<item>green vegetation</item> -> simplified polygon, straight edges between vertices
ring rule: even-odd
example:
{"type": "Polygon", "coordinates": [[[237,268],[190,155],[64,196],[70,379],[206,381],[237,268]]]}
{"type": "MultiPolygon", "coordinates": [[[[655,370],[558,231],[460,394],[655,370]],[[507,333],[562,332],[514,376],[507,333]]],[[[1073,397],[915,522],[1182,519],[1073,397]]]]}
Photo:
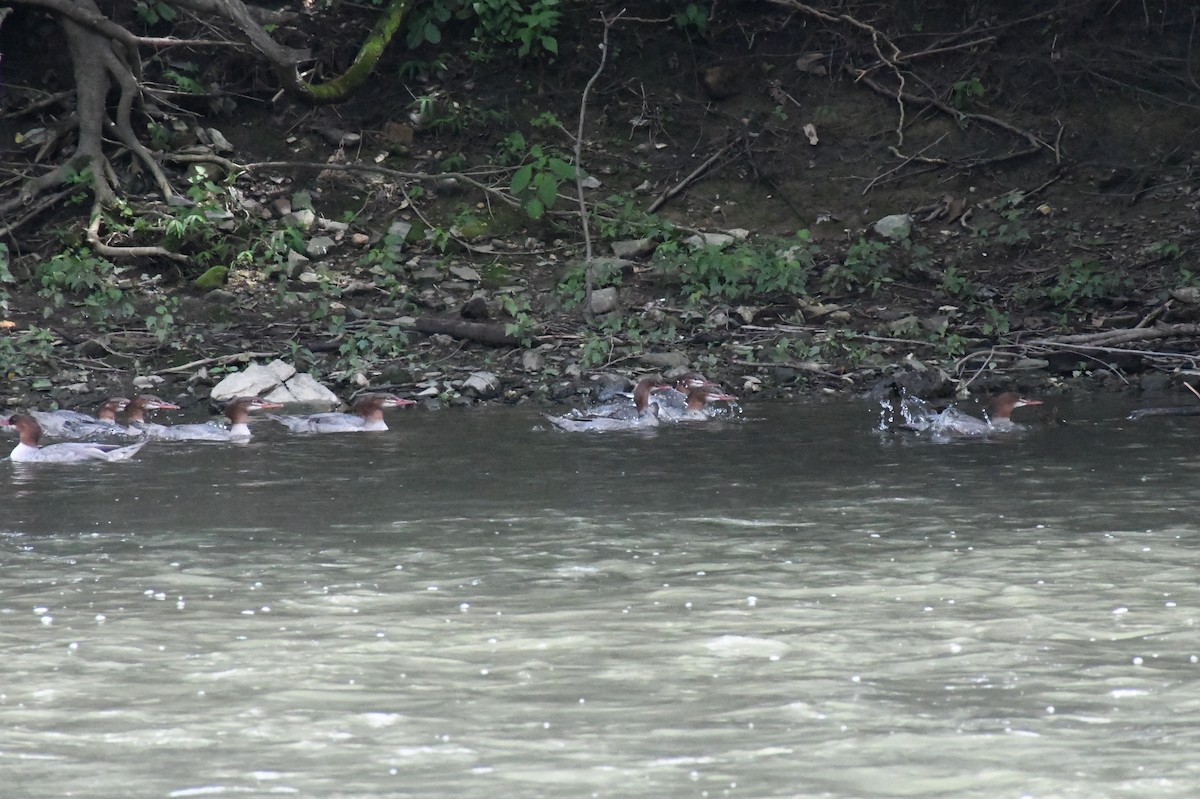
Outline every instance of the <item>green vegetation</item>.
{"type": "Polygon", "coordinates": [[[804,295],[820,249],[812,240],[807,230],[802,230],[789,240],[766,239],[740,242],[728,248],[714,245],[707,245],[692,249],[677,241],[668,241],[658,247],[654,258],[662,273],[677,276],[682,282],[682,292],[691,305],[713,300],[741,300],[755,295],[770,294],[804,295]]]}
{"type": "Polygon", "coordinates": [[[886,284],[892,282],[891,266],[884,257],[888,250],[888,245],[882,242],[860,237],[856,242],[850,245],[842,262],[831,265],[822,276],[822,286],[828,290],[841,293],[863,290],[868,290],[873,294],[886,284]]]}

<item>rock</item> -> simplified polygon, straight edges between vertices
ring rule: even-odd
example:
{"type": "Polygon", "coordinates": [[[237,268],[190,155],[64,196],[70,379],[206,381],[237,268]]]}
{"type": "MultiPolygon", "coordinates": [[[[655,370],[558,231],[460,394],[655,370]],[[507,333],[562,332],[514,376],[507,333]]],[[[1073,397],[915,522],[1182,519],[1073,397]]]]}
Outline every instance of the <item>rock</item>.
{"type": "Polygon", "coordinates": [[[528,372],[535,373],[539,373],[543,371],[545,364],[545,356],[540,350],[527,350],[523,352],[521,360],[522,369],[528,372]]]}
{"type": "Polygon", "coordinates": [[[483,297],[476,296],[467,301],[460,309],[460,316],[465,319],[477,321],[488,320],[489,314],[487,304],[483,297]]]}
{"type": "Polygon", "coordinates": [[[193,281],[192,285],[196,288],[203,291],[212,291],[224,285],[227,279],[229,270],[227,266],[220,265],[211,267],[193,281]]]}
{"type": "Polygon", "coordinates": [[[596,400],[600,402],[608,401],[617,395],[632,389],[632,383],[626,376],[616,373],[606,372],[599,375],[595,381],[596,387],[596,400]]]}
{"type": "Polygon", "coordinates": [[[1045,359],[1035,358],[1021,358],[1010,365],[1009,369],[1014,371],[1021,370],[1041,370],[1049,368],[1049,361],[1045,359]]]}
{"type": "Polygon", "coordinates": [[[705,233],[695,234],[684,239],[684,244],[696,249],[708,246],[720,248],[727,247],[735,241],[735,237],[731,235],[719,233],[709,233],[705,233]]]}
{"type": "Polygon", "coordinates": [[[215,401],[222,402],[241,396],[257,396],[278,386],[281,381],[267,367],[253,363],[242,371],[228,375],[215,386],[210,393],[210,398],[215,401]]]}
{"type": "Polygon", "coordinates": [[[293,250],[289,250],[286,259],[285,273],[287,277],[295,279],[311,261],[307,256],[293,250]]]}
{"type": "Polygon", "coordinates": [[[689,364],[689,358],[685,352],[673,351],[668,352],[660,352],[642,353],[638,358],[642,362],[661,369],[680,368],[686,368],[689,364]]]}
{"type": "Polygon", "coordinates": [[[1139,386],[1143,392],[1152,393],[1160,393],[1165,391],[1171,386],[1172,380],[1171,376],[1159,371],[1150,371],[1142,373],[1139,377],[1139,386]]]}
{"type": "Polygon", "coordinates": [[[281,222],[286,226],[307,230],[313,225],[316,219],[316,214],[310,209],[303,208],[286,214],[282,217],[281,222]]]}
{"type": "Polygon", "coordinates": [[[593,190],[601,187],[601,182],[593,176],[589,175],[582,179],[581,184],[585,189],[593,190]]]}
{"type": "Polygon", "coordinates": [[[208,128],[206,132],[211,143],[213,150],[218,153],[232,152],[234,148],[224,135],[217,128],[208,128]]]}
{"type": "Polygon", "coordinates": [[[501,387],[499,378],[493,373],[484,371],[472,373],[463,384],[463,389],[472,393],[480,399],[491,399],[499,396],[501,387]]]}
{"type": "Polygon", "coordinates": [[[907,239],[911,232],[912,217],[907,214],[896,214],[883,217],[874,224],[873,229],[880,236],[895,240],[907,239]]]}
{"type": "Polygon", "coordinates": [[[472,282],[480,282],[480,275],[474,268],[467,266],[451,266],[448,271],[461,280],[472,282]]]}
{"type": "Polygon", "coordinates": [[[657,248],[658,242],[650,237],[630,240],[612,242],[611,247],[614,256],[619,259],[627,259],[645,257],[653,253],[657,248]]]}
{"type": "Polygon", "coordinates": [[[305,251],[308,256],[312,258],[317,258],[325,256],[335,245],[334,239],[328,236],[321,235],[312,238],[305,244],[305,251]]]}
{"type": "Polygon", "coordinates": [[[616,310],[619,306],[619,296],[617,287],[611,286],[606,288],[597,289],[592,292],[590,310],[592,314],[597,315],[605,314],[616,310]]]}
{"type": "Polygon", "coordinates": [[[339,397],[309,374],[301,373],[293,376],[282,385],[267,394],[265,398],[271,401],[285,403],[324,404],[333,407],[341,403],[339,397]]]}
{"type": "Polygon", "coordinates": [[[132,385],[136,388],[144,390],[154,388],[164,383],[166,379],[157,375],[150,375],[148,376],[141,376],[135,377],[132,381],[132,385]]]}
{"type": "Polygon", "coordinates": [[[1195,304],[1200,303],[1200,288],[1189,286],[1173,289],[1170,293],[1173,298],[1185,304],[1195,304]]]}
{"type": "Polygon", "coordinates": [[[267,365],[266,369],[280,382],[288,381],[296,375],[297,371],[294,366],[279,359],[276,359],[267,365]]]}

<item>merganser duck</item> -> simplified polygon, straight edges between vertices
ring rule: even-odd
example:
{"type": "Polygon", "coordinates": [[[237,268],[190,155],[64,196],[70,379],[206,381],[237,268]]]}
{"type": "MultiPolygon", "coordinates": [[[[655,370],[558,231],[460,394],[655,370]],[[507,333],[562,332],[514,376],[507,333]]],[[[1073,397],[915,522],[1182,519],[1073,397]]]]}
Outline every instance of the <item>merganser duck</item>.
{"type": "Polygon", "coordinates": [[[145,412],[154,410],[173,409],[179,409],[178,405],[164,400],[154,395],[142,394],[130,401],[125,411],[125,418],[130,430],[136,431],[140,435],[163,438],[167,436],[157,436],[154,431],[166,429],[166,425],[147,422],[145,418],[145,412]]]}
{"type": "Polygon", "coordinates": [[[652,390],[661,383],[656,378],[645,378],[638,383],[634,391],[634,404],[632,410],[626,406],[617,407],[612,413],[606,414],[592,412],[582,412],[574,411],[562,416],[545,416],[555,427],[570,432],[585,432],[618,430],[657,426],[659,422],[657,403],[651,404],[649,400],[652,390]]]}
{"type": "Polygon", "coordinates": [[[1023,425],[1013,422],[1010,417],[1013,410],[1021,407],[1041,405],[1041,400],[1028,399],[1015,392],[1006,392],[997,396],[990,403],[983,420],[951,407],[939,413],[931,411],[923,417],[918,417],[914,429],[927,430],[935,435],[954,437],[972,437],[1011,432],[1024,429],[1023,425]]]}
{"type": "Polygon", "coordinates": [[[720,389],[719,385],[698,372],[686,372],[676,378],[673,384],[663,388],[656,397],[664,417],[681,416],[687,412],[689,395],[692,390],[700,388],[709,388],[720,389]]]}
{"type": "Polygon", "coordinates": [[[388,430],[383,413],[383,408],[396,408],[417,404],[415,400],[401,398],[393,394],[379,393],[369,393],[361,396],[354,402],[349,413],[333,412],[321,413],[303,416],[293,416],[268,414],[268,418],[275,420],[286,426],[292,433],[318,433],[384,431],[388,430]]]}
{"type": "Polygon", "coordinates": [[[734,402],[737,398],[711,385],[699,385],[691,388],[688,393],[684,410],[679,415],[679,420],[706,420],[714,417],[707,407],[709,403],[720,401],[734,402]]]}
{"type": "Polygon", "coordinates": [[[145,441],[126,446],[121,446],[95,443],[71,442],[40,446],[40,441],[43,431],[37,419],[29,414],[16,414],[7,419],[0,419],[0,426],[11,426],[17,429],[20,439],[19,444],[10,452],[9,459],[15,462],[37,462],[78,463],[92,461],[119,461],[129,459],[145,445],[145,441]]]}
{"type": "Polygon", "coordinates": [[[117,422],[116,415],[127,407],[129,400],[123,397],[113,397],[104,401],[99,407],[95,416],[72,410],[40,411],[31,411],[30,415],[37,421],[43,434],[56,437],[77,438],[94,435],[127,434],[126,429],[117,422]]]}
{"type": "Polygon", "coordinates": [[[283,405],[253,396],[242,396],[229,401],[224,408],[224,413],[231,425],[227,428],[214,423],[205,423],[174,425],[144,425],[142,429],[147,438],[180,441],[246,441],[252,436],[248,423],[249,412],[253,410],[279,408],[283,405]]]}
{"type": "Polygon", "coordinates": [[[576,419],[606,417],[629,419],[641,416],[648,405],[650,394],[667,388],[658,377],[647,377],[641,379],[635,386],[632,393],[622,393],[613,398],[584,409],[576,409],[569,412],[565,417],[576,419]]]}

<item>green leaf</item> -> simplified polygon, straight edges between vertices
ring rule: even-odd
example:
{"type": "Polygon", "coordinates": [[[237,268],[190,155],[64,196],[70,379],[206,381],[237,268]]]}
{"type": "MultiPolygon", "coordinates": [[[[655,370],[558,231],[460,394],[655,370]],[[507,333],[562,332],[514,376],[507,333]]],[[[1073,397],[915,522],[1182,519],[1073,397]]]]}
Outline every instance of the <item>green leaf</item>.
{"type": "Polygon", "coordinates": [[[534,181],[537,198],[548,208],[552,207],[557,197],[557,191],[560,183],[548,173],[543,172],[538,175],[534,181]]]}
{"type": "Polygon", "coordinates": [[[531,183],[533,174],[533,165],[527,164],[518,169],[514,174],[510,185],[510,189],[513,194],[519,194],[525,190],[531,183]]]}
{"type": "Polygon", "coordinates": [[[576,171],[573,165],[559,158],[550,158],[547,165],[552,172],[560,178],[564,180],[574,180],[576,176],[576,171]]]}
{"type": "Polygon", "coordinates": [[[532,199],[524,205],[525,210],[529,217],[535,220],[540,219],[544,214],[545,208],[541,202],[537,199],[532,199]]]}
{"type": "Polygon", "coordinates": [[[558,54],[558,48],[556,38],[549,36],[543,36],[541,39],[541,46],[547,51],[556,55],[558,54]]]}
{"type": "Polygon", "coordinates": [[[438,44],[441,40],[441,33],[439,28],[431,22],[427,22],[424,28],[424,36],[426,41],[432,44],[438,44]]]}

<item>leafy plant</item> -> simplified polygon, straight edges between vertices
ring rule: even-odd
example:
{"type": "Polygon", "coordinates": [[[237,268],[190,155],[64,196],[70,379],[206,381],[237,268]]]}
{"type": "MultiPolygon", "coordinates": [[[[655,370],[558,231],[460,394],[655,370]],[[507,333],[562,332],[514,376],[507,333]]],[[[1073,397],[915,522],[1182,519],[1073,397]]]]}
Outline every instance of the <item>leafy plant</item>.
{"type": "Polygon", "coordinates": [[[996,230],[995,239],[998,243],[1010,246],[1018,246],[1027,243],[1031,240],[1031,234],[1022,220],[1022,213],[1019,209],[1013,208],[1001,213],[1006,221],[1000,224],[996,230]]]}
{"type": "Polygon", "coordinates": [[[842,263],[831,265],[822,276],[822,284],[829,290],[840,292],[868,289],[873,293],[877,292],[884,284],[892,282],[893,278],[889,275],[890,265],[882,258],[888,249],[888,244],[862,237],[849,247],[842,263]]]}
{"type": "Polygon", "coordinates": [[[162,0],[138,0],[134,7],[134,12],[142,22],[149,26],[155,25],[160,21],[173,22],[178,15],[174,8],[162,0]]]}
{"type": "Polygon", "coordinates": [[[521,200],[523,208],[531,219],[539,219],[553,206],[557,198],[558,189],[562,182],[575,179],[575,167],[562,158],[545,152],[539,144],[534,144],[529,149],[527,155],[528,160],[514,172],[510,185],[510,192],[521,200]]]}
{"type": "Polygon", "coordinates": [[[982,83],[978,77],[972,76],[971,78],[957,81],[951,86],[951,103],[954,108],[960,111],[964,111],[984,96],[986,92],[982,83]]]}
{"type": "MultiPolygon", "coordinates": [[[[565,296],[570,304],[580,304],[586,297],[587,264],[580,260],[564,273],[558,285],[558,291],[565,296]]],[[[592,276],[594,289],[621,285],[621,268],[609,261],[599,260],[592,263],[592,276]]]]}
{"type": "Polygon", "coordinates": [[[532,316],[529,299],[525,296],[506,293],[497,296],[503,309],[513,320],[505,325],[505,335],[513,336],[521,340],[522,344],[527,347],[531,344],[533,331],[536,327],[536,319],[532,316]]]}
{"type": "Polygon", "coordinates": [[[47,328],[32,327],[14,335],[0,337],[0,377],[7,380],[26,379],[47,371],[47,365],[53,358],[57,336],[47,328]]]}
{"type": "Polygon", "coordinates": [[[697,3],[688,3],[685,8],[675,14],[675,26],[682,30],[694,30],[701,34],[707,33],[710,13],[706,5],[697,3]]]}
{"type": "Polygon", "coordinates": [[[535,0],[525,3],[514,0],[476,0],[470,5],[477,19],[474,38],[481,47],[475,54],[477,58],[486,59],[494,45],[516,45],[518,56],[523,58],[532,55],[558,55],[558,44],[554,34],[561,16],[559,9],[560,0],[535,0]]]}
{"type": "Polygon", "coordinates": [[[807,293],[807,284],[819,247],[812,243],[807,230],[802,230],[791,240],[766,239],[756,242],[742,242],[729,249],[706,245],[693,251],[683,251],[673,242],[664,243],[656,253],[656,260],[677,274],[683,281],[683,291],[693,305],[705,299],[739,300],[759,294],[780,294],[803,295],[807,293]]]}
{"type": "Polygon", "coordinates": [[[1068,265],[1062,268],[1055,283],[1047,292],[1048,298],[1057,305],[1070,306],[1083,299],[1098,299],[1107,297],[1120,287],[1130,283],[1130,278],[1123,278],[1119,272],[1106,269],[1099,261],[1092,259],[1073,258],[1068,265]]]}

